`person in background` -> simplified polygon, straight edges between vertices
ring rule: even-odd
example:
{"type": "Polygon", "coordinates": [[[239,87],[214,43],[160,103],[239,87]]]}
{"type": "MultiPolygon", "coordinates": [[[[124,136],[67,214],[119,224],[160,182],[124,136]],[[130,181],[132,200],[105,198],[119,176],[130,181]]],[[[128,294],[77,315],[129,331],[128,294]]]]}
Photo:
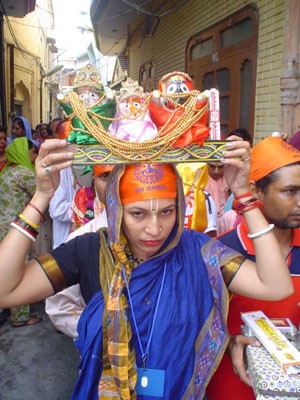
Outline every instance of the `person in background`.
{"type": "MultiPolygon", "coordinates": [[[[251,195],[258,198],[263,204],[262,212],[269,223],[274,225],[274,232],[284,256],[288,263],[289,270],[294,284],[294,294],[285,300],[271,302],[252,299],[235,294],[230,301],[228,319],[228,326],[230,335],[239,335],[233,337],[229,348],[233,362],[233,369],[232,367],[229,354],[226,352],[221,363],[210,383],[207,392],[209,400],[254,400],[255,396],[250,385],[250,381],[242,362],[242,358],[236,360],[235,354],[243,354],[245,344],[254,344],[254,338],[250,338],[240,335],[243,322],[241,318],[241,312],[247,312],[255,310],[261,310],[270,318],[277,318],[288,317],[298,328],[300,320],[300,311],[298,305],[300,294],[300,163],[300,152],[278,137],[268,137],[254,146],[251,156],[250,189],[251,195]]],[[[249,237],[249,228],[244,218],[237,228],[219,237],[220,241],[243,254],[247,259],[254,260],[256,254],[254,246],[258,239],[249,237]]],[[[267,247],[266,251],[272,252],[272,248],[267,247]]]]}
{"type": "Polygon", "coordinates": [[[230,194],[230,190],[226,181],[224,174],[224,165],[219,160],[214,162],[208,162],[207,164],[209,177],[208,178],[208,182],[205,187],[205,191],[209,193],[212,197],[216,205],[217,213],[217,234],[220,234],[222,232],[221,219],[224,213],[225,204],[230,194]]]}
{"type": "Polygon", "coordinates": [[[31,129],[32,137],[32,139],[38,142],[39,142],[39,135],[37,130],[35,129],[31,129]]]}
{"type": "Polygon", "coordinates": [[[204,232],[205,233],[209,236],[212,237],[216,237],[217,235],[217,210],[216,205],[213,198],[212,197],[208,192],[204,191],[207,216],[207,226],[204,232]]]}
{"type": "Polygon", "coordinates": [[[7,145],[7,134],[5,129],[0,127],[0,174],[1,172],[7,163],[6,153],[5,153],[7,145]]]}
{"type": "Polygon", "coordinates": [[[229,137],[234,136],[240,137],[243,140],[248,142],[250,145],[251,148],[253,145],[253,141],[252,137],[246,129],[242,128],[237,128],[233,130],[228,134],[227,138],[231,138],[229,137]]]}
{"type": "MultiPolygon", "coordinates": [[[[79,284],[68,287],[55,295],[47,298],[45,302],[45,310],[55,328],[59,332],[61,332],[74,339],[78,337],[77,327],[79,319],[86,305],[81,293],[79,284]]],[[[96,195],[94,209],[95,218],[80,227],[69,234],[66,242],[78,236],[88,232],[95,232],[99,229],[107,226],[107,215],[105,209],[105,194],[106,186],[113,168],[113,165],[96,165],[94,168],[94,174],[93,178],[96,195]]]]}
{"type": "Polygon", "coordinates": [[[184,226],[188,229],[193,229],[197,231],[206,233],[212,237],[216,236],[217,230],[217,214],[215,202],[210,194],[203,190],[208,181],[208,171],[206,163],[181,163],[176,165],[176,167],[182,179],[183,183],[186,204],[185,219],[184,226]]]}
{"type": "Polygon", "coordinates": [[[48,123],[48,134],[49,138],[58,138],[57,127],[59,123],[63,121],[63,119],[59,117],[57,117],[53,119],[48,123]]]}
{"type": "Polygon", "coordinates": [[[71,230],[72,224],[72,210],[73,198],[76,192],[80,187],[75,176],[73,172],[72,166],[61,171],[60,183],[53,197],[50,202],[49,209],[49,213],[52,221],[53,250],[61,244],[65,242],[71,230]]]}
{"type": "Polygon", "coordinates": [[[39,142],[32,139],[32,133],[29,121],[25,118],[20,116],[17,116],[12,119],[12,131],[11,135],[8,139],[8,144],[11,144],[14,139],[26,136],[28,140],[29,140],[38,148],[39,146],[39,142]]]}
{"type": "Polygon", "coordinates": [[[38,133],[38,140],[40,145],[49,137],[48,128],[48,124],[46,123],[41,122],[36,126],[36,130],[38,133]]]}
{"type": "MultiPolygon", "coordinates": [[[[94,172],[91,186],[87,188],[94,194],[88,196],[84,195],[76,196],[81,190],[86,188],[80,188],[73,197],[73,213],[74,231],[71,232],[68,238],[72,238],[76,236],[79,229],[81,233],[85,231],[89,232],[98,230],[97,225],[99,219],[100,224],[106,223],[105,198],[105,188],[114,165],[105,164],[107,165],[96,165],[92,168],[94,172]]],[[[85,193],[85,190],[82,192],[85,193]]]]}
{"type": "MultiPolygon", "coordinates": [[[[0,241],[2,241],[9,229],[11,223],[14,219],[16,214],[22,211],[33,195],[35,187],[34,162],[37,156],[36,149],[33,143],[29,141],[25,136],[14,140],[6,149],[6,154],[7,162],[0,173],[0,241]]],[[[18,307],[14,307],[10,309],[11,322],[13,327],[19,327],[36,324],[40,322],[41,318],[37,316],[30,316],[30,304],[25,304],[18,307]]],[[[18,244],[16,241],[16,249],[18,244]]]]}
{"type": "Polygon", "coordinates": [[[293,146],[299,150],[300,150],[300,131],[298,131],[290,138],[289,143],[293,146]]]}
{"type": "MultiPolygon", "coordinates": [[[[184,229],[184,197],[182,183],[173,164],[139,164],[119,165],[114,168],[106,192],[106,205],[108,228],[95,233],[87,233],[61,245],[51,253],[25,263],[24,258],[31,241],[24,231],[12,228],[0,246],[0,307],[4,308],[27,301],[38,301],[78,282],[87,305],[79,321],[77,347],[81,355],[80,371],[73,393],[73,399],[102,398],[134,398],[145,390],[156,390],[166,398],[194,398],[203,399],[208,381],[216,368],[228,342],[226,326],[228,292],[271,300],[280,299],[292,294],[293,287],[286,263],[272,230],[260,211],[260,202],[249,195],[249,143],[235,140],[227,142],[221,162],[226,166],[225,175],[247,221],[251,234],[255,235],[256,264],[248,260],[237,252],[202,233],[184,229]],[[144,385],[148,373],[159,374],[160,385],[153,384],[149,387],[144,385]],[[264,251],[269,247],[271,252],[264,251]]],[[[36,163],[36,191],[31,201],[38,210],[26,207],[16,221],[28,220],[33,240],[37,233],[32,230],[58,187],[60,171],[72,165],[73,154],[67,149],[67,141],[53,139],[42,143],[36,163]]]]}
{"type": "MultiPolygon", "coordinates": [[[[7,163],[6,155],[5,152],[7,144],[7,134],[5,129],[1,127],[0,128],[0,175],[1,177],[1,173],[7,163]]],[[[0,310],[0,325],[4,323],[7,319],[7,318],[4,313],[3,310],[0,310]]]]}
{"type": "Polygon", "coordinates": [[[72,124],[71,120],[65,119],[64,119],[57,124],[56,133],[57,136],[56,137],[60,139],[67,139],[69,136],[72,130],[72,124]]]}

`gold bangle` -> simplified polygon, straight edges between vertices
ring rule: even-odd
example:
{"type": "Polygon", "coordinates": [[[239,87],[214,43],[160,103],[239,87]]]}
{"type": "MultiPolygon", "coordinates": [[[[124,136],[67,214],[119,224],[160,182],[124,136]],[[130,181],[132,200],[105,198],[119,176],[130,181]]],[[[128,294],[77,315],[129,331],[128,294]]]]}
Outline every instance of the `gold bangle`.
{"type": "Polygon", "coordinates": [[[27,219],[23,214],[19,214],[19,218],[25,222],[27,224],[33,228],[33,229],[37,230],[39,229],[39,225],[36,224],[27,219]]]}

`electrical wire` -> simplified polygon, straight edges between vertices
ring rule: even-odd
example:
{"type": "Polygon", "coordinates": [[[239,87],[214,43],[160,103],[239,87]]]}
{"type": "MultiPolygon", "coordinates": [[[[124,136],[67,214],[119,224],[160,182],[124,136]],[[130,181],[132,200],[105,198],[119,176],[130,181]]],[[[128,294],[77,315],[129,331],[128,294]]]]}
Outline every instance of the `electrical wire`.
{"type": "Polygon", "coordinates": [[[133,2],[129,0],[121,0],[122,3],[135,10],[139,12],[140,13],[148,15],[159,18],[161,18],[168,14],[172,12],[177,8],[181,6],[182,4],[186,2],[186,0],[181,0],[180,2],[164,12],[160,13],[162,14],[157,14],[149,11],[133,2]]]}
{"type": "Polygon", "coordinates": [[[49,10],[43,8],[37,4],[36,3],[36,8],[40,8],[39,9],[52,15],[53,17],[54,15],[53,11],[49,11],[49,10]]]}
{"type": "Polygon", "coordinates": [[[53,28],[52,27],[48,28],[43,26],[44,27],[32,25],[23,23],[15,20],[10,21],[16,24],[22,25],[34,28],[40,28],[38,29],[42,28],[46,30],[53,30],[53,28]]]}

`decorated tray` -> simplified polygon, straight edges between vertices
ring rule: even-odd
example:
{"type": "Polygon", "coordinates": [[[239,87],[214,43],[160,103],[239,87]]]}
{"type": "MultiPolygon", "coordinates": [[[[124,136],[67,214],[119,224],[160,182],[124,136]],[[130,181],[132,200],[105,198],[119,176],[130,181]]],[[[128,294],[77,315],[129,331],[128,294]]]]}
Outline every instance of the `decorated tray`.
{"type": "Polygon", "coordinates": [[[73,164],[76,165],[112,164],[118,164],[144,162],[151,160],[151,162],[163,163],[198,162],[218,161],[222,156],[223,149],[226,142],[222,141],[207,141],[201,146],[194,144],[185,147],[177,148],[170,148],[161,154],[160,148],[155,148],[151,149],[147,152],[139,154],[133,153],[125,153],[123,157],[98,144],[92,145],[76,145],[73,164]]]}

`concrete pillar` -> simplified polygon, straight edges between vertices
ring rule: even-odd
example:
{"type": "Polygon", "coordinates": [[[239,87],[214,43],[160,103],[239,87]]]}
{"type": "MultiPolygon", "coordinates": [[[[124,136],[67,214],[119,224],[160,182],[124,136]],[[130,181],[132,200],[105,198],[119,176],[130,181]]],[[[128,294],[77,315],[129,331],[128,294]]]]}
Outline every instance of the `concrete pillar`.
{"type": "Polygon", "coordinates": [[[284,48],[283,67],[281,79],[281,132],[287,132],[290,137],[291,136],[300,129],[300,28],[300,0],[286,0],[286,28],[284,42],[284,48]]]}

